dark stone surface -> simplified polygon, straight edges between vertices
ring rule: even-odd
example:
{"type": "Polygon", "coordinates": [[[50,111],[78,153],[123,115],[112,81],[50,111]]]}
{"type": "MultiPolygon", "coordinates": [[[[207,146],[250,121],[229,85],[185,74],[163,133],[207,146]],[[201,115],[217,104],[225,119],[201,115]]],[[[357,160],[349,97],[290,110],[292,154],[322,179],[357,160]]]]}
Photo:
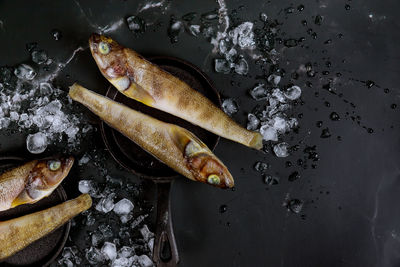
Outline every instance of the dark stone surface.
{"type": "MultiPolygon", "coordinates": [[[[287,74],[282,83],[290,82],[291,73],[307,62],[316,63],[317,74],[312,79],[299,72],[299,79],[291,81],[303,88],[302,99],[305,103],[292,109],[295,115],[302,114],[299,133],[286,136],[284,140],[294,145],[301,141],[299,150],[286,159],[279,159],[270,154],[254,151],[226,140],[221,140],[215,152],[227,165],[235,178],[236,191],[224,191],[184,179],[177,179],[172,190],[172,209],[175,232],[181,259],[181,266],[400,266],[400,210],[397,205],[400,199],[400,147],[399,108],[391,109],[392,104],[399,106],[400,88],[400,73],[398,45],[400,40],[398,13],[400,3],[395,1],[340,1],[314,0],[295,2],[293,13],[286,14],[285,9],[292,5],[287,1],[235,1],[227,1],[228,10],[237,9],[237,16],[243,20],[257,20],[261,11],[282,23],[279,35],[283,40],[305,38],[300,46],[288,48],[279,45],[280,61],[287,74]],[[262,175],[252,169],[256,160],[271,163],[268,173],[280,177],[280,184],[268,187],[263,182],[262,175]],[[316,169],[311,168],[312,160],[305,160],[306,169],[296,163],[309,155],[303,152],[305,146],[315,146],[319,157],[316,169]],[[292,213],[283,205],[288,199],[302,199],[304,204],[300,213],[292,213]],[[335,95],[325,90],[328,78],[334,79],[335,95]],[[296,170],[302,175],[299,179],[289,183],[288,176],[296,170]],[[329,128],[331,138],[319,138],[324,128],[329,128]],[[329,117],[332,112],[338,113],[341,121],[332,121],[329,117]],[[315,40],[307,32],[308,27],[318,34],[315,40]],[[225,213],[218,212],[221,205],[228,205],[225,213]],[[299,4],[304,4],[304,11],[296,11],[299,4]],[[316,15],[321,15],[323,20],[318,19],[318,25],[314,23],[316,15]],[[316,121],[323,121],[322,129],[317,127],[316,121]],[[286,167],[286,161],[292,161],[292,167],[286,167]],[[305,86],[307,81],[312,82],[312,88],[305,86]],[[307,20],[308,26],[303,26],[301,20],[307,20]],[[350,116],[358,116],[362,118],[352,120],[350,116]],[[354,103],[354,108],[343,100],[354,103]],[[367,128],[373,129],[373,133],[368,133],[367,128]],[[389,87],[389,94],[383,91],[389,87]]],[[[1,65],[13,65],[30,59],[24,44],[35,41],[54,59],[64,61],[77,46],[85,46],[94,24],[103,26],[136,13],[138,1],[82,1],[80,10],[75,1],[1,1],[0,6],[0,19],[3,23],[0,29],[0,53],[1,65]],[[63,32],[60,41],[55,41],[51,33],[54,28],[63,32]]],[[[135,37],[125,24],[109,34],[122,44],[130,47],[145,55],[167,55],[184,59],[203,69],[211,78],[222,95],[237,98],[241,108],[233,118],[245,126],[246,115],[256,104],[246,92],[257,82],[256,76],[263,73],[251,63],[248,77],[213,73],[211,45],[203,39],[181,34],[177,43],[171,44],[167,32],[171,13],[179,17],[194,10],[200,14],[219,7],[214,1],[175,1],[165,15],[159,14],[160,26],[148,29],[145,34],[135,37]]],[[[75,80],[103,94],[108,86],[91,57],[89,51],[85,50],[79,54],[57,78],[57,83],[65,88],[75,80]]],[[[4,135],[0,140],[1,154],[25,154],[24,133],[12,137],[4,135]]],[[[69,197],[74,197],[80,176],[64,182],[69,197]]],[[[100,136],[96,136],[98,148],[103,146],[100,136]]]]}

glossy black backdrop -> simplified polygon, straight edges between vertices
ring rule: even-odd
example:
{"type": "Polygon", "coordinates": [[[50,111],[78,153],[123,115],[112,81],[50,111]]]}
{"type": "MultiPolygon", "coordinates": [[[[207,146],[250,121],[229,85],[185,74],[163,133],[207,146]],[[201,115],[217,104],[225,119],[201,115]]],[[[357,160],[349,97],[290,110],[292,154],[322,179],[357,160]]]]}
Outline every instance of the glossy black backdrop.
{"type": "MultiPolygon", "coordinates": [[[[304,74],[296,82],[303,90],[304,105],[296,107],[295,114],[302,113],[301,129],[291,142],[304,138],[306,144],[317,146],[320,159],[317,169],[301,171],[301,178],[294,182],[287,182],[288,175],[299,167],[285,168],[285,160],[295,163],[301,153],[283,160],[264,153],[254,151],[226,140],[221,140],[215,152],[228,166],[235,177],[236,191],[224,191],[182,179],[176,181],[172,193],[173,220],[182,266],[400,266],[400,167],[399,111],[389,108],[392,103],[400,104],[400,70],[399,59],[400,23],[398,17],[400,2],[394,0],[328,1],[295,1],[294,7],[304,3],[304,11],[286,15],[282,10],[294,3],[290,1],[226,1],[230,10],[243,5],[239,10],[239,16],[246,20],[257,20],[260,10],[284,23],[281,28],[287,38],[305,36],[309,49],[299,47],[280,50],[281,65],[289,74],[307,61],[318,62],[320,71],[324,70],[325,58],[331,60],[330,77],[339,72],[344,73],[336,89],[357,105],[355,109],[321,88],[324,81],[317,78],[311,79],[314,88],[306,88],[304,74]],[[258,159],[273,164],[270,173],[277,173],[281,178],[280,184],[267,189],[259,174],[251,168],[258,159]],[[288,193],[290,197],[303,199],[306,203],[301,214],[293,214],[282,206],[288,193]],[[355,111],[362,119],[362,124],[375,130],[370,134],[350,119],[345,118],[345,111],[355,111]],[[331,132],[332,138],[320,139],[321,129],[315,125],[321,119],[331,132]],[[369,89],[362,83],[348,79],[373,80],[379,87],[369,89]],[[329,115],[334,110],[343,118],[338,122],[329,121],[329,115]],[[321,26],[315,26],[313,17],[318,14],[325,16],[321,26]],[[305,32],[308,27],[319,33],[315,41],[305,32]],[[227,204],[227,211],[221,214],[218,207],[227,204]],[[301,26],[302,19],[307,19],[309,26],[301,26]],[[332,103],[329,108],[324,105],[324,100],[332,103]],[[323,43],[328,39],[332,39],[330,46],[323,43]],[[317,91],[321,92],[319,98],[313,95],[317,91]],[[342,40],[336,36],[340,33],[344,34],[342,40]],[[390,92],[385,94],[383,88],[389,88],[390,92]],[[351,5],[346,11],[345,4],[351,5]]],[[[86,19],[74,1],[0,1],[0,19],[3,23],[0,29],[0,65],[13,65],[30,59],[24,44],[35,41],[56,60],[65,60],[78,45],[84,45],[92,29],[87,20],[102,26],[118,20],[136,12],[139,1],[81,1],[82,8],[88,14],[86,19]],[[61,29],[63,37],[57,43],[50,34],[53,28],[61,29]]],[[[212,79],[223,96],[235,97],[242,108],[233,118],[245,125],[246,115],[256,103],[245,92],[255,84],[254,76],[260,71],[253,64],[248,78],[214,73],[208,55],[212,47],[203,39],[182,34],[178,43],[171,44],[166,32],[170,14],[182,15],[194,11],[200,13],[219,7],[215,1],[203,1],[175,1],[166,15],[159,15],[163,24],[154,31],[150,30],[139,38],[135,38],[125,25],[110,34],[113,38],[145,55],[165,55],[179,57],[201,67],[212,79]],[[231,80],[241,83],[232,86],[231,80]]],[[[104,93],[108,85],[86,49],[57,77],[57,82],[64,87],[77,80],[88,87],[104,93]]],[[[2,155],[25,154],[24,134],[0,137],[0,150],[2,155]]],[[[77,195],[77,177],[64,183],[69,197],[77,195]]],[[[103,145],[98,135],[98,147],[103,145]]]]}

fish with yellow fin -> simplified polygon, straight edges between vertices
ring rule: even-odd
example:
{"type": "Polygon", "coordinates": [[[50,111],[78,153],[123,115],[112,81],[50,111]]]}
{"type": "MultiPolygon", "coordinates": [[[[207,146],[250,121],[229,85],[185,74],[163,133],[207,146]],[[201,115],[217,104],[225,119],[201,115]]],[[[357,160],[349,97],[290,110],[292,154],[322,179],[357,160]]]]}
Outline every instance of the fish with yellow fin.
{"type": "Polygon", "coordinates": [[[10,220],[0,222],[0,261],[16,253],[35,241],[45,236],[64,224],[75,216],[91,207],[92,203],[91,197],[87,194],[83,194],[78,197],[53,207],[47,209],[10,220]]]}
{"type": "Polygon", "coordinates": [[[229,188],[234,186],[234,181],[226,166],[212,153],[208,147],[191,132],[183,128],[176,125],[163,122],[142,113],[129,108],[123,105],[91,91],[77,84],[70,86],[69,96],[74,100],[81,103],[87,107],[109,125],[120,132],[148,152],[177,172],[192,180],[210,184],[222,188],[229,188]]]}
{"type": "Polygon", "coordinates": [[[179,117],[203,128],[220,136],[242,144],[252,148],[258,149],[262,149],[262,135],[258,132],[250,131],[242,127],[216,106],[207,98],[176,77],[148,61],[134,51],[119,44],[110,38],[93,33],[89,40],[89,46],[92,54],[103,76],[123,94],[130,98],[134,99],[147,105],[179,117]]]}
{"type": "Polygon", "coordinates": [[[66,158],[56,158],[44,160],[34,160],[4,173],[0,177],[0,212],[17,206],[23,204],[31,204],[36,202],[43,198],[48,196],[52,193],[68,174],[74,162],[73,156],[66,158]]]}

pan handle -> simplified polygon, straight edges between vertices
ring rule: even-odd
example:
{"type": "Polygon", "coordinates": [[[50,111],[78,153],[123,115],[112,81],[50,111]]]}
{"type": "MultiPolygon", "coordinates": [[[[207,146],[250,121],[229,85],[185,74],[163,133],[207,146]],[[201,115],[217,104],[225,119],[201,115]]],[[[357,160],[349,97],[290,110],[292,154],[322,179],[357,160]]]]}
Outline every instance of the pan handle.
{"type": "Polygon", "coordinates": [[[176,267],[179,261],[179,257],[176,243],[174,235],[171,217],[170,206],[170,190],[172,181],[156,181],[157,189],[157,210],[156,229],[156,233],[153,254],[153,260],[158,267],[176,267]]]}

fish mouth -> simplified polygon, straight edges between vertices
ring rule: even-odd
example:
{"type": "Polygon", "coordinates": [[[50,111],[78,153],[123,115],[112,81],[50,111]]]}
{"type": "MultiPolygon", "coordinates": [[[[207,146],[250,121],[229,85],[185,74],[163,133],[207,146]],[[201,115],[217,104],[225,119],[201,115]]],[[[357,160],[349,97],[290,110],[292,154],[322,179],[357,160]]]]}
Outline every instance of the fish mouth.
{"type": "Polygon", "coordinates": [[[96,33],[92,33],[90,37],[89,38],[89,46],[92,53],[97,53],[98,45],[101,41],[101,35],[100,35],[96,33]]]}
{"type": "Polygon", "coordinates": [[[74,157],[70,156],[70,157],[64,159],[64,165],[65,163],[64,170],[68,173],[72,167],[74,163],[74,157]]]}

